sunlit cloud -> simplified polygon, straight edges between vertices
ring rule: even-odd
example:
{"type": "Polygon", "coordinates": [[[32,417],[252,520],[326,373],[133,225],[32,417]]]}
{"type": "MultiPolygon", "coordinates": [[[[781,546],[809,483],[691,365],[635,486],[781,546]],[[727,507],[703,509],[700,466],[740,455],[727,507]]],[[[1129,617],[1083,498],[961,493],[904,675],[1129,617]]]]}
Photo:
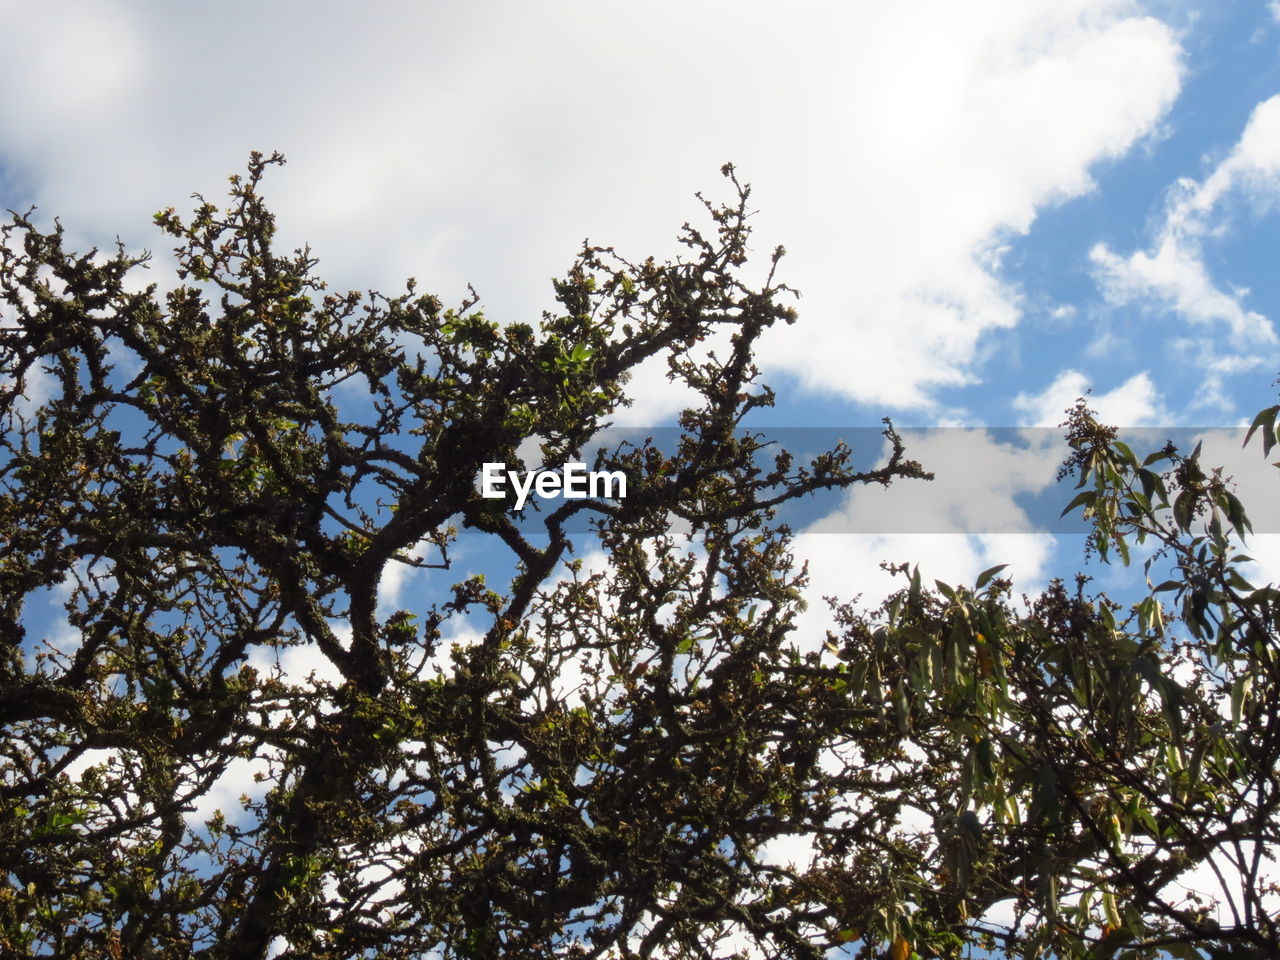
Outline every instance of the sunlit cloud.
{"type": "Polygon", "coordinates": [[[1223,350],[1201,337],[1197,351],[1208,379],[1192,405],[1229,410],[1232,404],[1223,391],[1226,376],[1254,366],[1262,354],[1275,358],[1277,338],[1272,320],[1248,305],[1249,291],[1213,277],[1205,253],[1229,230],[1227,198],[1241,199],[1260,212],[1270,211],[1280,197],[1280,95],[1257,104],[1238,142],[1201,182],[1183,177],[1170,188],[1163,216],[1149,248],[1122,255],[1105,243],[1096,244],[1089,253],[1095,278],[1105,298],[1116,307],[1134,305],[1159,313],[1169,313],[1220,340],[1225,332],[1238,350],[1223,350]]]}

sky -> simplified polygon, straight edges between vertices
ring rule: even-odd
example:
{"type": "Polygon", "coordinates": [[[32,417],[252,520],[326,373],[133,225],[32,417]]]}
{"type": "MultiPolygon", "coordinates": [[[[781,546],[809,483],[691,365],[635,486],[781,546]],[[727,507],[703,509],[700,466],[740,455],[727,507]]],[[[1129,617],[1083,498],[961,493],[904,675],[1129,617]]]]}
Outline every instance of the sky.
{"type": "MultiPolygon", "coordinates": [[[[272,2],[187,6],[155,2],[63,2],[55,7],[0,0],[0,85],[0,204],[58,217],[82,246],[113,242],[167,251],[149,216],[198,192],[215,198],[252,149],[283,151],[290,161],[265,186],[287,243],[310,243],[333,287],[397,289],[409,275],[450,303],[475,285],[487,315],[502,322],[536,319],[551,302],[550,276],[562,274],[585,237],[635,257],[675,255],[678,225],[700,213],[694,193],[728,199],[718,168],[729,160],[753,186],[757,251],[787,246],[780,278],[801,292],[799,323],[772,333],[760,352],[780,402],[764,420],[773,427],[868,427],[888,416],[908,427],[1057,427],[1079,394],[1121,427],[1236,427],[1273,400],[1280,363],[1280,282],[1269,258],[1280,224],[1280,4],[1088,0],[859,3],[653,2],[641,14],[617,4],[501,4],[272,2]]],[[[952,537],[937,548],[858,530],[858,492],[816,528],[862,536],[811,536],[815,574],[878,593],[873,553],[937,555],[937,575],[964,579],[998,557],[1031,586],[1081,563],[1078,540],[988,531],[997,541],[952,537]]],[[[951,497],[1012,497],[1045,489],[1060,451],[1045,447],[1038,458],[975,433],[974,455],[1010,463],[997,490],[958,477],[951,497]]],[[[624,425],[668,424],[684,400],[656,365],[636,379],[624,425]]],[[[930,468],[926,438],[911,449],[930,468]]]]}
{"type": "MultiPolygon", "coordinates": [[[[160,271],[168,245],[150,222],[154,210],[187,205],[194,190],[216,199],[252,149],[284,152],[290,161],[264,187],[287,244],[309,242],[331,287],[400,290],[406,277],[455,304],[473,283],[489,318],[533,322],[552,304],[550,277],[563,274],[585,236],[634,258],[675,256],[678,226],[701,213],[694,192],[729,199],[718,169],[728,160],[753,187],[755,245],[762,262],[777,243],[788,249],[779,277],[802,292],[797,325],[772,332],[759,355],[779,403],[762,422],[777,427],[868,428],[886,416],[915,429],[909,453],[940,474],[936,530],[875,531],[873,491],[853,491],[800,532],[796,554],[810,561],[813,595],[881,597],[892,588],[878,562],[917,560],[928,575],[970,583],[981,569],[1006,561],[1018,587],[1030,590],[1084,566],[1080,539],[1018,521],[1020,499],[1050,490],[1061,449],[1053,444],[1066,409],[1084,392],[1105,420],[1129,428],[1237,428],[1275,400],[1280,363],[1280,273],[1274,267],[1280,216],[1280,2],[1232,0],[900,0],[896,2],[651,2],[646,4],[381,2],[357,5],[322,0],[193,4],[123,0],[37,4],[0,0],[0,205],[59,217],[75,244],[155,248],[160,271]],[[1012,442],[991,428],[1042,428],[1012,442]]],[[[623,426],[667,425],[684,400],[656,367],[637,376],[623,426]]],[[[1240,474],[1247,507],[1274,500],[1275,472],[1223,432],[1206,448],[1240,474]]],[[[1253,545],[1257,576],[1280,579],[1280,543],[1261,535],[1253,545]]],[[[384,580],[384,610],[406,601],[415,580],[401,571],[384,580]]],[[[1100,585],[1123,587],[1123,574],[1093,564],[1100,585]]],[[[806,630],[823,627],[821,604],[812,604],[806,630]]]]}
{"type": "MultiPolygon", "coordinates": [[[[1065,412],[1078,396],[1154,450],[1168,430],[1206,438],[1206,461],[1226,463],[1262,533],[1249,544],[1254,579],[1280,581],[1280,523],[1275,472],[1233,432],[1275,401],[1280,352],[1280,0],[906,0],[872,3],[653,0],[643,5],[571,3],[339,3],[323,0],[189,4],[112,0],[33,4],[0,0],[0,205],[61,220],[73,245],[151,248],[160,280],[169,245],[150,222],[156,209],[189,207],[192,191],[217,199],[253,149],[288,155],[264,186],[286,244],[310,243],[330,287],[399,291],[408,275],[446,302],[459,303],[473,284],[487,316],[502,323],[537,320],[585,237],[637,259],[677,256],[677,228],[702,212],[694,192],[729,200],[719,168],[729,160],[752,186],[758,261],[785,243],[780,279],[801,292],[797,324],[771,333],[758,355],[779,402],[757,421],[769,429],[818,428],[823,439],[864,437],[887,416],[908,429],[909,453],[939,476],[933,491],[905,490],[891,510],[879,490],[861,489],[813,505],[799,529],[794,553],[809,564],[811,601],[796,638],[813,649],[830,620],[822,595],[876,602],[896,586],[879,568],[882,561],[919,563],[925,576],[966,583],[997,562],[1027,592],[1083,569],[1116,596],[1135,589],[1134,573],[1085,562],[1081,542],[1029,510],[1071,497],[1054,485],[1065,412]]],[[[656,366],[638,375],[618,425],[647,430],[670,424],[686,400],[656,366]]],[[[425,574],[390,567],[380,589],[383,615],[431,592],[425,574]]],[[[247,759],[201,805],[201,818],[255,786],[247,759]]],[[[284,652],[287,675],[337,675],[312,648],[284,652]]],[[[465,573],[486,562],[464,542],[453,552],[465,573]]],[[[54,618],[51,643],[71,643],[54,618]]],[[[804,856],[804,843],[775,855],[804,856]]]]}
{"type": "MultiPolygon", "coordinates": [[[[759,355],[779,403],[759,420],[771,429],[822,427],[833,440],[879,425],[882,417],[928,431],[909,434],[911,454],[939,476],[932,489],[901,484],[892,515],[930,521],[884,530],[885,493],[865,488],[813,506],[796,552],[810,563],[814,595],[881,597],[892,588],[879,561],[920,561],[929,575],[960,583],[998,562],[1027,590],[1082,567],[1081,544],[1026,514],[1027,496],[1049,505],[1070,495],[1053,487],[1065,411],[1081,394],[1112,424],[1160,431],[1177,427],[1236,427],[1274,401],[1280,364],[1280,279],[1270,257],[1280,236],[1280,3],[1075,0],[855,3],[650,3],[642,16],[620,5],[449,3],[234,2],[197,6],[122,0],[40,5],[1,1],[0,205],[59,217],[74,244],[153,249],[160,281],[169,245],[150,222],[154,210],[187,205],[194,190],[216,199],[252,149],[285,152],[290,162],[265,184],[286,244],[310,244],[332,288],[399,290],[410,275],[449,304],[475,288],[490,319],[535,322],[584,237],[635,258],[675,256],[678,225],[701,214],[694,192],[729,199],[718,169],[729,160],[753,187],[755,243],[762,263],[778,243],[788,249],[779,277],[802,293],[797,324],[771,332],[759,355]],[[1039,428],[1020,437],[976,428],[1039,428]]],[[[649,429],[669,423],[688,397],[668,387],[661,362],[638,375],[618,424],[649,429]]],[[[1274,499],[1271,468],[1222,433],[1207,448],[1237,476],[1256,515],[1274,499]]],[[[1266,578],[1280,578],[1280,544],[1264,536],[1251,545],[1266,578]]],[[[384,584],[384,606],[394,607],[415,584],[393,572],[384,584]]],[[[1124,584],[1120,573],[1094,568],[1101,583],[1124,584]]]]}

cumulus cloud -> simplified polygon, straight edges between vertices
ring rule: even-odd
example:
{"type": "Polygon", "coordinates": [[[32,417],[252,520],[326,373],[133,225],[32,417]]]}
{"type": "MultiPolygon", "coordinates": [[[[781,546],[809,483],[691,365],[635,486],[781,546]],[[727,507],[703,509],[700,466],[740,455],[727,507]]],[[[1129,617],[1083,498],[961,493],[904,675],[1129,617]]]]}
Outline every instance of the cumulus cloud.
{"type": "Polygon", "coordinates": [[[194,799],[191,809],[186,812],[188,824],[192,826],[202,824],[220,811],[228,820],[235,821],[243,815],[244,810],[241,798],[245,796],[259,800],[269,787],[270,760],[262,755],[250,758],[236,757],[229,760],[223,773],[211,784],[209,789],[194,799]]]}
{"type": "MultiPolygon", "coordinates": [[[[280,679],[287,684],[306,687],[315,684],[326,684],[336,687],[341,686],[344,680],[340,671],[334,663],[322,653],[318,645],[314,643],[306,643],[285,647],[252,647],[246,662],[256,669],[268,673],[278,670],[280,679]]],[[[341,644],[348,645],[351,635],[351,630],[348,624],[331,621],[330,625],[341,644]]]]}
{"type": "Polygon", "coordinates": [[[1201,373],[1201,381],[1191,399],[1191,409],[1216,410],[1231,414],[1237,406],[1226,391],[1227,378],[1246,372],[1263,369],[1270,365],[1271,359],[1258,353],[1235,353],[1229,350],[1223,351],[1220,341],[1207,337],[1194,338],[1180,337],[1170,341],[1171,348],[1189,362],[1199,366],[1201,373]]]}
{"type": "Polygon", "coordinates": [[[1280,476],[1272,462],[1276,459],[1274,451],[1271,456],[1263,456],[1259,437],[1255,435],[1248,446],[1242,446],[1243,432],[1239,429],[1223,429],[1199,432],[1186,443],[1188,451],[1198,442],[1201,446],[1201,462],[1205,469],[1221,468],[1223,476],[1230,478],[1234,491],[1244,505],[1256,533],[1245,546],[1244,552],[1255,559],[1248,575],[1262,582],[1274,583],[1280,581],[1280,517],[1280,476]]]}
{"type": "Polygon", "coordinates": [[[1203,181],[1181,178],[1169,191],[1164,215],[1151,247],[1122,256],[1103,243],[1089,251],[1095,278],[1106,300],[1116,305],[1138,304],[1172,312],[1195,325],[1228,329],[1232,336],[1255,347],[1277,343],[1273,321],[1244,305],[1249,290],[1223,285],[1212,276],[1205,260],[1205,248],[1226,230],[1225,202],[1228,197],[1240,197],[1258,209],[1269,209],[1280,196],[1280,94],[1256,106],[1237,144],[1203,181]]]}
{"type": "MultiPolygon", "coordinates": [[[[43,368],[33,367],[27,371],[22,381],[22,387],[14,402],[13,408],[17,415],[28,420],[33,419],[41,407],[55,396],[59,385],[55,377],[43,368]]],[[[14,379],[7,374],[0,374],[0,393],[16,390],[14,379]]]]}
{"type": "Polygon", "coordinates": [[[796,538],[795,554],[808,562],[810,581],[808,609],[799,617],[796,635],[800,647],[816,651],[834,624],[829,608],[820,598],[833,597],[843,602],[854,602],[863,609],[873,609],[907,583],[900,577],[893,577],[881,567],[882,562],[906,562],[919,566],[924,583],[932,585],[934,578],[950,584],[972,585],[981,571],[1000,564],[1009,564],[1003,575],[1015,577],[1019,588],[1033,593],[1047,580],[1046,569],[1057,541],[1051,534],[999,534],[967,535],[952,533],[859,534],[803,533],[796,538]]]}
{"type": "Polygon", "coordinates": [[[1024,431],[1020,443],[1002,442],[983,430],[957,430],[912,433],[909,452],[937,474],[935,482],[899,483],[889,488],[859,487],[849,489],[840,508],[803,530],[796,538],[795,555],[809,563],[809,609],[803,614],[797,636],[810,648],[818,647],[831,623],[829,611],[819,598],[830,595],[871,609],[904,584],[881,569],[882,561],[919,563],[922,577],[957,584],[972,584],[981,571],[1001,563],[1011,564],[1006,574],[1015,577],[1021,589],[1033,590],[1046,579],[1046,568],[1056,541],[1051,534],[1039,531],[1019,499],[1051,488],[1064,452],[1055,431],[1024,431]],[[892,516],[910,521],[888,530],[884,521],[892,516]]]}
{"type": "Polygon", "coordinates": [[[406,590],[418,579],[431,572],[418,565],[428,561],[432,552],[430,541],[423,540],[405,553],[405,559],[394,557],[384,566],[378,587],[377,617],[385,618],[400,608],[406,601],[406,590]]]}
{"type": "Polygon", "coordinates": [[[1246,553],[1253,559],[1242,567],[1242,573],[1253,585],[1280,584],[1280,533],[1265,533],[1251,537],[1245,547],[1246,553]]]}
{"type": "MultiPolygon", "coordinates": [[[[928,407],[935,387],[972,381],[976,347],[984,332],[1018,322],[1018,296],[998,278],[1002,238],[1026,230],[1042,207],[1089,190],[1091,165],[1122,154],[1153,129],[1179,91],[1180,51],[1171,29],[1122,0],[987,0],[961,5],[932,0],[874,6],[802,5],[782,16],[765,2],[650,5],[643,18],[621,8],[560,2],[495,8],[389,3],[353,13],[342,3],[289,0],[255,8],[250,29],[237,9],[119,0],[65,5],[54,15],[37,5],[0,6],[0,25],[9,41],[0,82],[25,94],[0,102],[0,141],[9,178],[42,205],[91,242],[155,243],[145,218],[200,187],[213,198],[250,148],[283,149],[292,165],[268,184],[286,244],[310,241],[336,285],[393,288],[408,274],[452,300],[473,280],[491,317],[529,320],[549,304],[547,277],[561,274],[585,234],[639,256],[673,253],[672,227],[696,215],[692,190],[723,197],[714,172],[730,158],[756,186],[760,252],[782,241],[792,250],[783,275],[807,294],[801,324],[770,343],[767,358],[812,386],[884,406],[928,407]]],[[[646,416],[655,418],[681,401],[659,375],[638,379],[646,416]]]]}
{"type": "Polygon", "coordinates": [[[1095,269],[1095,275],[1107,300],[1116,305],[1126,305],[1137,300],[1148,299],[1155,304],[1173,310],[1194,323],[1225,322],[1234,335],[1254,340],[1274,340],[1274,333],[1266,317],[1243,307],[1240,301],[1247,291],[1241,290],[1221,291],[1208,274],[1197,243],[1189,243],[1186,234],[1166,232],[1154,252],[1137,251],[1126,258],[1116,254],[1105,244],[1095,245],[1088,254],[1095,269]]]}
{"type": "Polygon", "coordinates": [[[845,160],[848,189],[827,196],[824,207],[849,237],[812,255],[819,273],[802,275],[799,286],[815,293],[804,309],[833,317],[820,331],[825,348],[818,358],[802,340],[779,338],[778,349],[808,383],[861,400],[903,407],[930,406],[932,388],[973,382],[977,347],[984,332],[1016,324],[1020,310],[1018,293],[998,279],[1003,239],[1028,230],[1041,207],[1091,190],[1090,165],[1120,155],[1157,124],[1179,88],[1179,52],[1167,28],[1153,20],[1118,17],[1115,4],[959,4],[922,11],[919,4],[900,5],[881,22],[866,69],[881,75],[861,85],[845,112],[850,128],[859,134],[845,160]],[[934,23],[924,41],[916,25],[934,23]]]}
{"type": "Polygon", "coordinates": [[[1102,422],[1122,426],[1142,426],[1168,423],[1169,417],[1161,397],[1148,373],[1144,371],[1131,377],[1122,384],[1106,393],[1090,394],[1092,385],[1089,377],[1078,371],[1070,369],[1061,372],[1043,392],[1036,394],[1019,393],[1011,402],[1014,409],[1021,412],[1021,425],[1035,427],[1056,427],[1064,421],[1068,410],[1073,407],[1077,398],[1085,396],[1090,407],[1097,412],[1102,422]]]}

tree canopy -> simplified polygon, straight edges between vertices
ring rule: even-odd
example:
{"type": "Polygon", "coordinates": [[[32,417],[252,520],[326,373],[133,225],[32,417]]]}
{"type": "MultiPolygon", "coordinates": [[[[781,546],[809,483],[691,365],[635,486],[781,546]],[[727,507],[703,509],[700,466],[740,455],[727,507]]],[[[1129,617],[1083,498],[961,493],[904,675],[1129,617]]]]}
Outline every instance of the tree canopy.
{"type": "MultiPolygon", "coordinates": [[[[762,281],[747,280],[749,192],[727,165],[732,201],[704,204],[707,227],[685,225],[676,262],[630,261],[609,248],[585,246],[555,290],[558,307],[535,324],[490,321],[471,298],[452,310],[411,283],[398,295],[328,292],[309,249],[280,253],[260,184],[276,157],[254,156],[223,209],[201,199],[189,220],[167,209],[155,221],[175,241],[179,284],[163,292],[138,280],[146,255],[67,251],[62,230],[14,213],[0,244],[0,720],[0,948],[15,956],[172,958],[823,957],[834,947],[859,956],[959,956],[975,945],[1015,956],[1199,956],[1198,950],[1280,952],[1269,853],[1277,837],[1280,592],[1244,580],[1245,509],[1218,474],[1171,448],[1140,458],[1082,406],[1070,418],[1071,461],[1097,553],[1126,562],[1135,543],[1158,547],[1146,566],[1175,572],[1131,606],[1086,593],[1086,578],[1020,600],[996,567],[970,585],[924,584],[918,568],[896,566],[903,587],[876,611],[844,603],[822,650],[795,637],[807,579],[774,508],[817,491],[927,477],[889,424],[887,461],[860,471],[843,445],[802,463],[742,425],[773,398],[752,358],[763,331],[796,318],[774,256],[762,281]],[[578,460],[628,477],[626,499],[580,498],[515,513],[513,500],[481,497],[476,480],[484,463],[518,464],[532,443],[545,467],[578,460]],[[679,445],[592,442],[627,399],[628,373],[655,356],[699,399],[679,417],[679,445]],[[452,575],[459,532],[480,535],[510,561],[510,580],[452,575]],[[412,609],[384,609],[379,587],[397,566],[427,567],[440,589],[412,609]],[[317,651],[339,679],[300,679],[263,664],[296,648],[317,651]],[[1183,894],[1177,881],[1206,866],[1222,879],[1218,906],[1183,894]],[[812,840],[812,863],[781,865],[765,849],[786,836],[812,840]],[[259,788],[223,804],[220,786],[253,773],[259,788]],[[51,597],[64,608],[65,625],[38,624],[35,609],[51,597]]],[[[1275,407],[1254,422],[1267,453],[1277,440],[1275,407]]]]}

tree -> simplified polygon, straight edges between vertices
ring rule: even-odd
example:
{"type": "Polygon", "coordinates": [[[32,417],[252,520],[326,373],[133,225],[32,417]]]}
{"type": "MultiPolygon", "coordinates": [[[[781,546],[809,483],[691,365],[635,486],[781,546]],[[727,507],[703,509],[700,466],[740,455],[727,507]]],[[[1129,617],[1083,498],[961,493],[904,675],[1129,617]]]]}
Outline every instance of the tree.
{"type": "MultiPolygon", "coordinates": [[[[280,255],[259,185],[274,157],[254,156],[223,211],[201,199],[190,222],[167,210],[156,221],[175,240],[181,285],[162,295],[133,281],[146,256],[68,253],[61,233],[16,213],[0,247],[3,460],[0,464],[0,710],[6,729],[0,764],[0,946],[13,955],[72,957],[473,957],[824,956],[832,946],[868,954],[953,956],[975,942],[1026,956],[1278,949],[1260,881],[1275,829],[1276,590],[1246,584],[1224,524],[1247,530],[1245,512],[1221,479],[1169,450],[1172,471],[1159,476],[1081,408],[1072,421],[1074,461],[1101,554],[1153,536],[1180,572],[1131,610],[1059,584],[1021,608],[996,568],[969,587],[923,586],[917,569],[879,611],[843,606],[823,652],[800,653],[793,630],[806,579],[773,508],[819,490],[927,477],[888,424],[891,455],[879,469],[855,471],[843,446],[801,465],[740,425],[772,398],[751,358],[763,330],[795,318],[771,266],[762,285],[746,282],[748,191],[726,166],[735,201],[706,207],[715,232],[684,226],[685,259],[659,265],[587,246],[555,289],[560,309],[534,326],[489,322],[471,300],[452,310],[414,287],[397,296],[326,293],[307,249],[280,255]],[[581,459],[629,478],[626,499],[567,499],[517,520],[513,502],[480,497],[475,480],[484,462],[514,463],[533,437],[547,466],[581,459]],[[623,403],[628,372],[655,356],[696,393],[673,454],[648,441],[592,451],[592,438],[623,403]],[[395,564],[448,571],[459,528],[482,534],[511,559],[509,584],[464,577],[418,610],[379,610],[379,582],[395,564]],[[1239,910],[1228,923],[1166,892],[1192,866],[1238,856],[1239,910]],[[342,679],[298,681],[263,666],[263,653],[313,644],[342,679]],[[194,812],[226,777],[255,764],[263,789],[207,816],[194,812]],[[814,862],[791,869],[761,855],[766,843],[794,834],[814,838],[814,862]],[[64,634],[42,639],[32,612],[53,590],[66,608],[64,634]],[[1178,600],[1188,635],[1177,643],[1162,593],[1178,600]],[[444,650],[451,629],[465,619],[478,639],[444,650]],[[983,914],[1011,900],[1018,920],[996,927],[983,914]]],[[[1276,438],[1276,407],[1256,422],[1268,451],[1276,438]]]]}
{"type": "MultiPolygon", "coordinates": [[[[1242,504],[1218,469],[1205,474],[1198,447],[1187,457],[1170,445],[1140,458],[1079,401],[1066,424],[1073,453],[1063,472],[1078,475],[1078,494],[1062,513],[1080,508],[1093,525],[1089,546],[1105,561],[1114,552],[1127,567],[1133,545],[1152,541],[1145,569],[1147,594],[1126,609],[1103,595],[1085,596],[1088,577],[1077,575],[1074,592],[1058,580],[1041,596],[1015,607],[996,567],[982,574],[972,589],[936,582],[936,591],[923,590],[918,572],[870,618],[846,607],[843,658],[854,685],[893,705],[903,742],[922,754],[926,773],[904,791],[935,827],[936,844],[898,848],[896,873],[908,877],[915,908],[909,924],[916,938],[934,936],[1004,900],[1012,904],[1014,924],[962,923],[983,942],[1020,956],[1259,957],[1280,955],[1280,902],[1273,856],[1280,839],[1280,649],[1280,590],[1247,581],[1240,543],[1252,529],[1242,504]],[[1163,567],[1173,576],[1154,586],[1149,573],[1163,567]]],[[[1260,431],[1265,454],[1278,442],[1278,406],[1259,412],[1244,442],[1260,431]]]]}

